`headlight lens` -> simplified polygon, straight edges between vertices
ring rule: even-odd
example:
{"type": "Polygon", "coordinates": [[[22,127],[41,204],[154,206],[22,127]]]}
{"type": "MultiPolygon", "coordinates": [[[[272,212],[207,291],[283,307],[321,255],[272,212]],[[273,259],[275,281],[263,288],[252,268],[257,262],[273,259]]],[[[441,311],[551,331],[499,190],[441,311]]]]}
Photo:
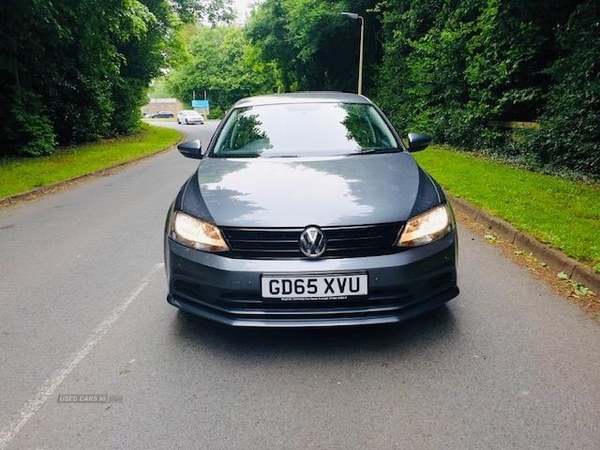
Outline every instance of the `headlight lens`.
{"type": "Polygon", "coordinates": [[[424,245],[439,239],[449,233],[454,227],[453,217],[448,205],[443,204],[410,219],[402,231],[397,243],[398,247],[414,247],[424,245]]]}
{"type": "Polygon", "coordinates": [[[207,222],[198,219],[176,210],[172,216],[170,237],[180,244],[200,250],[210,252],[221,252],[230,250],[222,235],[218,227],[207,222]]]}

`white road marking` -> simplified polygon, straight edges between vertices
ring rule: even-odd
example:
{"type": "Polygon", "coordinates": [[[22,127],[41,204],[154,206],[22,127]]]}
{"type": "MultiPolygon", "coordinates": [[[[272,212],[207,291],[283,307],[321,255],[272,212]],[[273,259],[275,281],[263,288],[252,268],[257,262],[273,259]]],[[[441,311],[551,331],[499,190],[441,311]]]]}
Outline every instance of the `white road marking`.
{"type": "Polygon", "coordinates": [[[136,298],[143,292],[157,272],[164,267],[164,263],[156,263],[148,273],[141,281],[137,288],[130,293],[121,304],[117,307],[93,330],[84,344],[72,357],[63,364],[62,368],[44,382],[38,392],[26,402],[9,425],[2,429],[0,433],[0,450],[4,450],[8,445],[16,436],[22,428],[37,412],[47,401],[64,380],[91,351],[112,326],[123,314],[136,298]]]}

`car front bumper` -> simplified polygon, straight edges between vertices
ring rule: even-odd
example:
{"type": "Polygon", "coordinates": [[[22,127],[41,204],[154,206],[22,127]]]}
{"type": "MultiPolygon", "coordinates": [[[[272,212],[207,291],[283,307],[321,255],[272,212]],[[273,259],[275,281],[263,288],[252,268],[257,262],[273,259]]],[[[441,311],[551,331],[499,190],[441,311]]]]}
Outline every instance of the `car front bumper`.
{"type": "Polygon", "coordinates": [[[412,248],[396,254],[372,257],[316,260],[248,260],[228,258],[218,254],[202,252],[185,247],[169,239],[165,240],[165,262],[169,287],[168,302],[184,311],[209,319],[234,326],[261,327],[309,327],[376,324],[400,322],[436,308],[458,295],[456,268],[456,236],[453,232],[440,240],[422,247],[412,248]],[[358,271],[368,274],[368,295],[357,299],[333,300],[307,300],[287,301],[263,299],[260,292],[262,274],[304,274],[335,274],[354,273],[358,271]]]}

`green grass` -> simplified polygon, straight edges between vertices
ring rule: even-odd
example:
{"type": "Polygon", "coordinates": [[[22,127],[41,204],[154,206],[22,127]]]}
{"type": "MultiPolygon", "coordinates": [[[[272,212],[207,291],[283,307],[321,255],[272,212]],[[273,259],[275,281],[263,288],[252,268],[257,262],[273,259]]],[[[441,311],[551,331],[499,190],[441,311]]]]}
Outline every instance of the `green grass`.
{"type": "Polygon", "coordinates": [[[485,158],[440,147],[435,146],[414,155],[416,159],[452,195],[463,199],[512,224],[518,229],[531,235],[543,242],[592,267],[597,267],[600,262],[600,186],[580,183],[566,180],[505,165],[485,158]]]}
{"type": "Polygon", "coordinates": [[[182,134],[173,129],[150,126],[144,124],[139,132],[129,136],[87,145],[63,149],[50,156],[37,158],[15,158],[0,160],[0,199],[31,190],[35,188],[66,180],[125,162],[169,148],[179,141],[182,134]]]}

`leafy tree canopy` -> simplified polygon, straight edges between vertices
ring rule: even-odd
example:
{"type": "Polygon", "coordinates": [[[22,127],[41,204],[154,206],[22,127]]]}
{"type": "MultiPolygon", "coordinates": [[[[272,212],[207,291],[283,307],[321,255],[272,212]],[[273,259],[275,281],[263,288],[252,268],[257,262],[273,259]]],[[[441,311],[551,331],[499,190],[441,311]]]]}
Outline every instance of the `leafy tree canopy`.
{"type": "Polygon", "coordinates": [[[231,0],[3,0],[0,4],[0,16],[4,20],[0,32],[0,131],[6,138],[6,144],[0,150],[0,155],[38,155],[50,153],[59,145],[64,146],[129,132],[137,127],[140,115],[139,108],[145,101],[148,85],[162,70],[178,60],[182,52],[181,35],[177,32],[182,20],[201,18],[213,23],[231,20],[231,0]]]}
{"type": "Polygon", "coordinates": [[[199,27],[192,38],[188,49],[189,53],[186,63],[181,65],[166,77],[166,86],[169,91],[183,102],[189,105],[195,94],[198,99],[206,95],[211,105],[211,115],[220,115],[240,98],[278,90],[276,70],[274,64],[259,60],[255,49],[246,38],[242,29],[235,27],[199,27]]]}

